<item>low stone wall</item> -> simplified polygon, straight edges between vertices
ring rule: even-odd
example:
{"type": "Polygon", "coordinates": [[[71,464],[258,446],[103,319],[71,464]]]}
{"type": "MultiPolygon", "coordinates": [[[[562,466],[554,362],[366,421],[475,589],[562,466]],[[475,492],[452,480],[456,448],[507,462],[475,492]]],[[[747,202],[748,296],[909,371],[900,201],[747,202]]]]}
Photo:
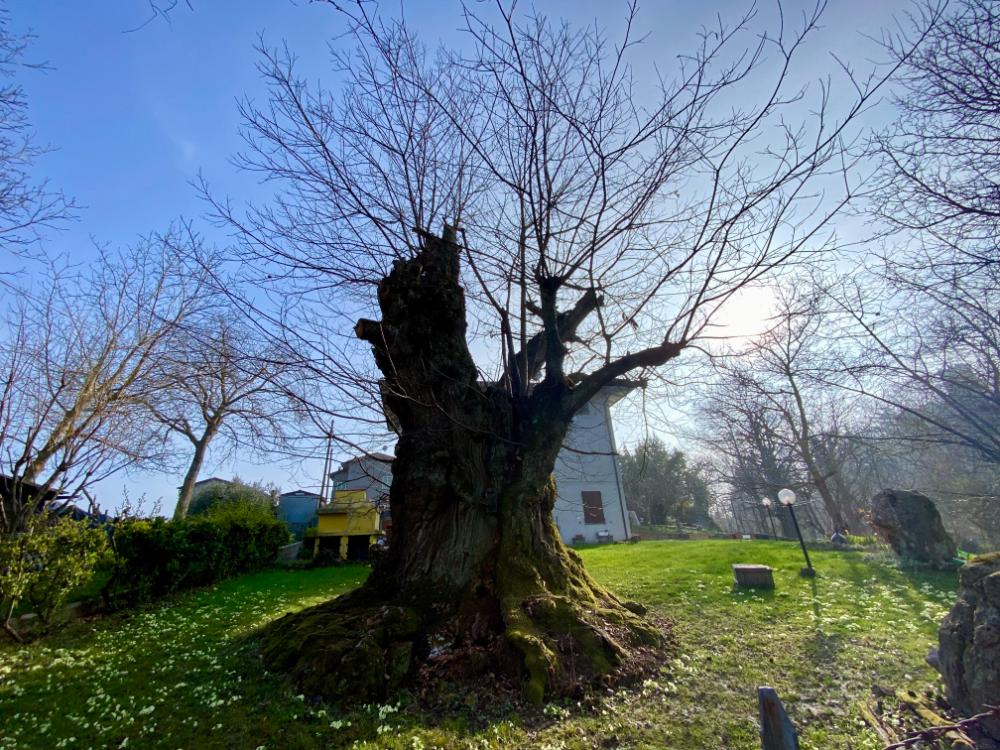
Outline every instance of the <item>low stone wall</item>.
{"type": "MultiPolygon", "coordinates": [[[[948,700],[964,717],[984,711],[984,705],[1000,703],[1000,552],[974,559],[962,567],[957,601],[942,622],[939,631],[938,667],[945,682],[948,700]]],[[[982,744],[982,748],[1000,748],[1000,720],[992,719],[984,722],[984,728],[991,737],[982,744]]]]}
{"type": "Polygon", "coordinates": [[[279,561],[297,560],[303,545],[302,541],[289,544],[279,548],[276,558],[279,561]]]}

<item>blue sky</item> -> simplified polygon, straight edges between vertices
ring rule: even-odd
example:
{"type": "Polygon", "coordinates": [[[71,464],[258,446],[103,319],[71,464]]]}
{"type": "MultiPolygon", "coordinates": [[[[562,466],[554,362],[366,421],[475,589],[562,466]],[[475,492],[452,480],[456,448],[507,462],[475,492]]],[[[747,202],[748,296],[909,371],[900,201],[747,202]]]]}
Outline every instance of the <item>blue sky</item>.
{"type": "MultiPolygon", "coordinates": [[[[49,0],[16,0],[9,5],[14,30],[31,30],[37,37],[27,56],[33,61],[47,61],[52,70],[22,76],[39,141],[54,148],[37,163],[37,173],[80,203],[79,220],[49,238],[49,249],[84,263],[92,252],[92,240],[120,245],[165,226],[180,215],[198,221],[206,209],[189,184],[201,172],[217,193],[241,201],[266,195],[252,178],[238,172],[228,160],[240,149],[237,97],[263,97],[253,46],[259,34],[270,44],[285,42],[300,56],[300,69],[309,79],[322,80],[327,69],[327,43],[343,26],[328,4],[286,0],[194,1],[190,9],[181,2],[171,14],[169,23],[159,19],[131,32],[150,15],[146,0],[104,0],[94,3],[56,3],[49,0]]],[[[862,34],[875,34],[910,4],[893,0],[838,0],[826,11],[823,29],[800,62],[796,73],[808,80],[832,71],[831,50],[865,68],[865,59],[878,56],[877,48],[862,34]]],[[[716,14],[731,20],[750,6],[745,2],[647,2],[640,5],[640,26],[651,33],[646,47],[662,62],[693,47],[700,24],[712,24],[716,14]]],[[[439,0],[414,0],[385,6],[402,11],[429,40],[457,38],[458,4],[439,0]]],[[[306,462],[297,472],[278,465],[208,464],[204,475],[240,476],[276,482],[284,489],[318,486],[319,464],[306,462]]],[[[579,23],[595,21],[612,33],[621,25],[626,3],[604,0],[538,2],[539,10],[579,23]]],[[[165,511],[172,507],[180,475],[142,473],[110,480],[102,487],[107,505],[125,483],[133,496],[162,497],[165,511]]],[[[785,2],[786,19],[796,20],[808,3],[785,2]]],[[[764,2],[759,9],[762,19],[774,19],[775,4],[764,2]]],[[[218,243],[226,242],[220,231],[201,225],[204,234],[218,243]]],[[[628,429],[619,427],[619,444],[629,441],[628,429]]]]}

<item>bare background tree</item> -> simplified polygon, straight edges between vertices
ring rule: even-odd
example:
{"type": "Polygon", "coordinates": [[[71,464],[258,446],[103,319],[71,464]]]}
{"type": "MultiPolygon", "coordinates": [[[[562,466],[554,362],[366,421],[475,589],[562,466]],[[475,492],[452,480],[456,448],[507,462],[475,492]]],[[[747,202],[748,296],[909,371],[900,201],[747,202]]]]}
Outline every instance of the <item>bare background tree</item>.
{"type": "Polygon", "coordinates": [[[158,373],[171,340],[185,321],[197,311],[206,279],[179,258],[198,250],[189,246],[180,254],[177,247],[191,238],[181,232],[150,237],[124,252],[103,252],[88,272],[53,272],[41,294],[20,290],[6,311],[7,330],[0,342],[0,473],[4,474],[2,530],[8,534],[22,528],[28,516],[55,497],[83,495],[94,483],[129,466],[160,459],[162,444],[142,409],[143,401],[165,385],[158,373]]]}
{"type": "Polygon", "coordinates": [[[849,467],[857,485],[868,488],[868,496],[885,487],[901,487],[917,489],[933,499],[949,532],[961,548],[970,552],[980,552],[1000,549],[1000,520],[997,515],[997,499],[1000,488],[1000,470],[996,463],[984,460],[974,452],[948,443],[921,439],[927,432],[926,423],[920,418],[891,407],[883,407],[867,430],[850,441],[856,453],[849,467]]]}
{"type": "MultiPolygon", "coordinates": [[[[701,445],[713,471],[714,484],[724,501],[716,510],[716,517],[728,528],[735,531],[774,534],[792,538],[795,534],[790,515],[779,509],[767,510],[761,500],[768,497],[774,503],[779,489],[792,488],[808,503],[816,498],[797,442],[789,433],[787,416],[773,404],[774,393],[768,394],[761,383],[751,380],[750,362],[737,360],[727,367],[720,364],[715,380],[699,395],[700,406],[694,416],[697,426],[690,437],[701,445]]],[[[813,505],[807,505],[802,517],[804,533],[815,536],[823,531],[823,524],[813,505]]]]}
{"type": "Polygon", "coordinates": [[[14,256],[38,252],[32,246],[39,240],[39,231],[70,217],[74,206],[61,194],[50,190],[45,182],[31,178],[30,171],[35,161],[44,151],[34,140],[28,117],[27,100],[17,76],[25,70],[39,70],[45,66],[28,62],[25,56],[31,37],[13,32],[6,4],[0,4],[0,262],[4,267],[0,274],[1,282],[15,269],[11,266],[14,256]]]}
{"type": "Polygon", "coordinates": [[[842,426],[835,441],[849,468],[836,475],[851,479],[855,499],[889,485],[916,488],[934,497],[951,532],[969,549],[996,547],[994,508],[1000,493],[997,465],[1000,456],[1000,308],[996,303],[1000,282],[1000,195],[996,188],[1000,159],[1000,9],[988,0],[962,0],[947,7],[926,4],[914,24],[926,38],[915,54],[899,38],[886,44],[901,70],[894,97],[899,121],[874,140],[881,167],[865,208],[876,221],[878,251],[860,260],[861,270],[830,284],[827,300],[833,307],[823,335],[840,339],[843,358],[833,383],[861,400],[871,419],[842,426]]]}
{"type": "MultiPolygon", "coordinates": [[[[715,359],[721,378],[712,398],[722,403],[712,407],[716,422],[729,418],[747,423],[760,423],[758,428],[770,433],[769,442],[783,444],[782,452],[794,457],[800,477],[790,488],[807,495],[816,494],[822,506],[821,518],[827,534],[845,529],[860,532],[868,527],[862,515],[866,498],[854,497],[850,476],[846,476],[843,433],[858,424],[858,402],[841,388],[845,353],[839,350],[837,327],[824,291],[826,284],[820,277],[793,280],[779,293],[770,328],[741,351],[732,351],[715,359]],[[744,414],[752,403],[753,415],[744,414]],[[740,399],[747,399],[745,406],[738,403],[740,399]]],[[[714,440],[718,437],[703,433],[703,439],[714,440]]],[[[774,489],[768,495],[774,500],[774,489]]]]}
{"type": "Polygon", "coordinates": [[[920,239],[917,270],[950,268],[957,280],[1000,263],[1000,201],[995,184],[1000,163],[1000,83],[997,76],[997,62],[1000,57],[1000,10],[992,0],[959,0],[950,6],[948,15],[930,24],[936,14],[934,5],[925,7],[917,28],[929,29],[926,40],[915,54],[899,40],[886,47],[902,67],[894,103],[901,114],[896,125],[876,140],[883,161],[885,181],[876,192],[874,207],[879,217],[893,229],[913,233],[920,239]]]}
{"type": "Polygon", "coordinates": [[[1000,310],[995,299],[1000,283],[1000,193],[997,188],[1000,155],[1000,8],[988,0],[962,0],[934,25],[919,52],[911,57],[900,43],[888,47],[902,66],[902,84],[895,102],[901,114],[897,125],[877,140],[885,178],[873,195],[873,210],[883,224],[885,249],[874,269],[876,283],[843,296],[845,307],[869,336],[871,362],[881,387],[859,389],[904,410],[926,424],[920,439],[964,447],[990,462],[1000,461],[1000,310]]]}
{"type": "Polygon", "coordinates": [[[249,455],[267,455],[280,452],[285,441],[289,415],[297,402],[288,395],[293,386],[286,358],[229,312],[215,308],[199,320],[192,320],[173,337],[172,345],[161,359],[159,377],[163,386],[151,393],[147,405],[154,418],[171,433],[190,444],[191,451],[173,518],[185,518],[190,507],[195,484],[211,447],[216,448],[216,459],[238,452],[249,455]]]}

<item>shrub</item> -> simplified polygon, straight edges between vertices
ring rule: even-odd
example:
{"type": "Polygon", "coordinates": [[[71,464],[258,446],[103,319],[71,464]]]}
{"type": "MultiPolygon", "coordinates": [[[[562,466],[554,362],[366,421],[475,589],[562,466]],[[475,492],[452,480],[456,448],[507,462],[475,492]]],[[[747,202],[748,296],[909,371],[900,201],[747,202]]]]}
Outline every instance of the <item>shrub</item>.
{"type": "Polygon", "coordinates": [[[235,478],[232,482],[208,484],[197,491],[192,498],[188,512],[188,516],[201,515],[217,505],[239,504],[256,505],[264,509],[270,510],[274,504],[274,499],[262,486],[247,484],[235,478]]]}
{"type": "Polygon", "coordinates": [[[25,598],[46,624],[50,623],[53,614],[64,604],[69,593],[90,580],[103,557],[107,544],[105,529],[92,527],[87,520],[76,521],[69,518],[60,518],[47,525],[40,537],[44,546],[43,562],[29,583],[25,598]]]}
{"type": "Polygon", "coordinates": [[[289,530],[269,509],[250,503],[221,503],[200,515],[178,520],[129,520],[117,525],[113,533],[115,571],[104,592],[106,603],[113,608],[155,599],[185,589],[209,584],[224,578],[261,568],[274,560],[280,547],[288,542],[289,530]]]}
{"type": "Polygon", "coordinates": [[[0,538],[0,594],[4,607],[4,625],[11,633],[10,616],[18,602],[22,600],[29,602],[45,624],[50,625],[53,616],[65,602],[70,592],[91,578],[106,548],[106,535],[103,529],[90,527],[89,522],[41,514],[31,519],[25,531],[0,538]]]}

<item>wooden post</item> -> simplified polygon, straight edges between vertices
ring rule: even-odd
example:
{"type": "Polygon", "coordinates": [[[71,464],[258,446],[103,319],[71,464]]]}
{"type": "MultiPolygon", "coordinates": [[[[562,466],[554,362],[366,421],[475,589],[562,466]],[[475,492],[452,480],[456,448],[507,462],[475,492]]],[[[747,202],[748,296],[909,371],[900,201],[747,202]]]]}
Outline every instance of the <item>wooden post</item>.
{"type": "Polygon", "coordinates": [[[800,750],[796,732],[775,690],[770,687],[758,687],[760,729],[760,733],[763,750],[800,750]]]}

